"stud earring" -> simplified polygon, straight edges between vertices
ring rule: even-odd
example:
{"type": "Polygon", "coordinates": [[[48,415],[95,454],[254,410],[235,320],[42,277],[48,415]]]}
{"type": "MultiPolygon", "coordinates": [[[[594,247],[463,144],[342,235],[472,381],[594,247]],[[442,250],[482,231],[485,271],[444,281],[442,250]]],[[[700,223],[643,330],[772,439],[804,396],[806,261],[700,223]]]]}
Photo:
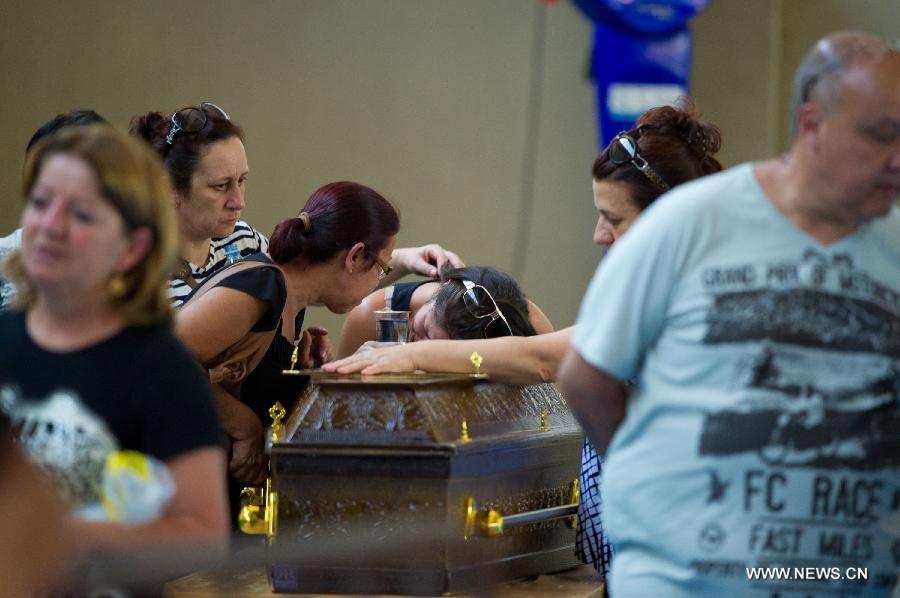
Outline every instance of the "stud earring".
{"type": "Polygon", "coordinates": [[[121,274],[117,273],[109,280],[108,291],[109,295],[112,300],[116,300],[121,298],[127,293],[127,286],[124,278],[121,274]]]}

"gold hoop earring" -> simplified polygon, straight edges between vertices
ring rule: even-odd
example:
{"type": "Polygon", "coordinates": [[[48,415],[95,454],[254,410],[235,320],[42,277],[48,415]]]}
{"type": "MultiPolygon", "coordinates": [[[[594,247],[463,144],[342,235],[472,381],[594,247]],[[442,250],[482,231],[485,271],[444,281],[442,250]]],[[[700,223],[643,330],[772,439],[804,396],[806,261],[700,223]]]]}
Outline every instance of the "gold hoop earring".
{"type": "Polygon", "coordinates": [[[108,287],[108,294],[112,300],[117,300],[122,298],[127,293],[127,286],[123,274],[117,273],[110,279],[108,287]]]}

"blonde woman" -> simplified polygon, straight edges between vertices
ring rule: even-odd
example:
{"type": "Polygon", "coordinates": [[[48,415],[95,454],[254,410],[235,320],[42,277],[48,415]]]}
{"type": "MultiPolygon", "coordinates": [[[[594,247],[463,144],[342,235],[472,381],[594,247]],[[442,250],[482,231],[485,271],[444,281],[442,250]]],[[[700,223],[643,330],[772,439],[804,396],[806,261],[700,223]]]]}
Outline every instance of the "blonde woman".
{"type": "Polygon", "coordinates": [[[178,547],[216,554],[226,547],[229,530],[224,485],[225,461],[214,407],[204,375],[171,331],[172,312],[164,289],[177,238],[167,178],[158,158],[138,141],[103,125],[65,130],[32,149],[24,170],[21,251],[8,260],[8,271],[18,287],[17,309],[0,316],[0,409],[10,421],[17,444],[32,461],[49,474],[72,513],[100,500],[103,463],[112,451],[133,450],[154,457],[166,465],[175,489],[157,517],[129,526],[70,517],[69,525],[79,549],[117,554],[152,553],[178,547]]]}

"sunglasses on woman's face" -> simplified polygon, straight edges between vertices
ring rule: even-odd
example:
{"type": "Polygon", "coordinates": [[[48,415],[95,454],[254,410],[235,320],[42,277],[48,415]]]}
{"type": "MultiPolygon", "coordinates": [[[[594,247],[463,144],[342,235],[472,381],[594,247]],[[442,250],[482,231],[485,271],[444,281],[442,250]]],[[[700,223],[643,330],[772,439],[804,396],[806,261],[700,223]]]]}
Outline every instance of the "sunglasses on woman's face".
{"type": "Polygon", "coordinates": [[[463,301],[470,314],[479,319],[490,318],[489,322],[485,325],[483,331],[485,338],[488,338],[488,330],[499,321],[505,326],[499,328],[495,326],[494,331],[497,333],[492,336],[514,336],[511,327],[490,293],[484,286],[474,284],[471,280],[460,280],[466,289],[463,294],[463,301]]]}
{"type": "Polygon", "coordinates": [[[671,189],[670,187],[639,153],[636,139],[623,132],[617,135],[610,144],[608,148],[608,155],[611,161],[617,166],[628,163],[634,165],[645,177],[658,186],[665,190],[671,189]]]}
{"type": "Polygon", "coordinates": [[[206,125],[209,119],[209,114],[215,115],[230,121],[229,117],[226,112],[214,104],[209,102],[202,102],[198,107],[186,107],[174,113],[171,118],[172,126],[166,138],[166,145],[172,145],[176,134],[180,132],[190,134],[196,133],[202,130],[206,125]]]}

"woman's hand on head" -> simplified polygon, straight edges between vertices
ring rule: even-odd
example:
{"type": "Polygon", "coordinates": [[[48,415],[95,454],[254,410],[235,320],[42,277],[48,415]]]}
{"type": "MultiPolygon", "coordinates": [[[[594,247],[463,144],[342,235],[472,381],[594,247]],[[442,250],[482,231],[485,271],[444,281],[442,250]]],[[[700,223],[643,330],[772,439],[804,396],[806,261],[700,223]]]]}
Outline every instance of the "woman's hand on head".
{"type": "Polygon", "coordinates": [[[431,278],[438,278],[441,269],[445,263],[449,262],[452,267],[459,268],[465,265],[455,253],[445,249],[437,244],[428,244],[418,247],[412,247],[398,248],[393,251],[391,263],[393,270],[391,274],[397,273],[392,277],[388,275],[391,281],[410,273],[414,273],[431,278]]]}
{"type": "Polygon", "coordinates": [[[372,375],[383,373],[412,372],[416,370],[415,361],[411,358],[415,350],[413,344],[381,343],[374,341],[370,341],[363,344],[354,354],[342,359],[326,364],[322,370],[344,374],[360,373],[364,375],[372,375]]]}

